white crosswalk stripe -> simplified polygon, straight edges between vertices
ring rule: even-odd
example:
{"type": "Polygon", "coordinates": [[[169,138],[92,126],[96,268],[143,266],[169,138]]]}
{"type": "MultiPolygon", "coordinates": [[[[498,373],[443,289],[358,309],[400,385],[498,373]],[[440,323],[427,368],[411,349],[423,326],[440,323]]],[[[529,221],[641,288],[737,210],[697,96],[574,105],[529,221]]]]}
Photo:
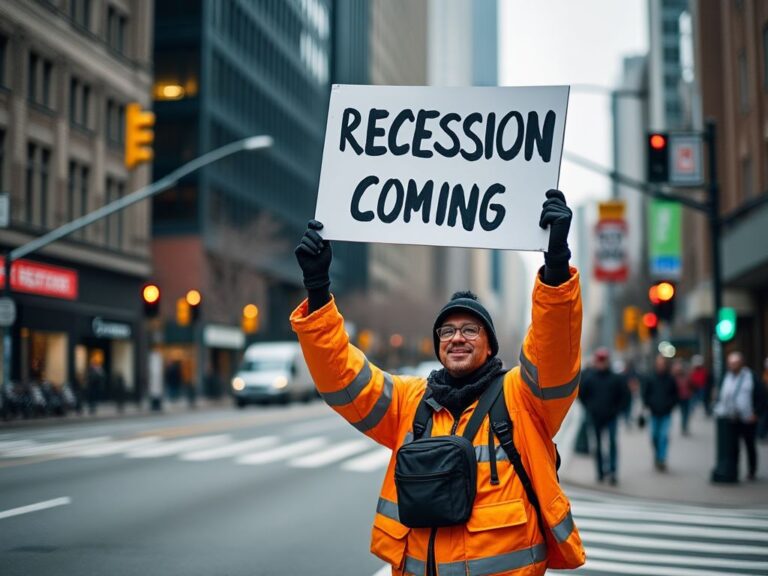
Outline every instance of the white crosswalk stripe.
{"type": "Polygon", "coordinates": [[[258,449],[274,445],[278,442],[278,437],[274,436],[266,436],[257,438],[234,443],[234,444],[223,445],[212,448],[190,452],[181,455],[181,460],[194,461],[206,461],[220,459],[238,455],[258,449]]]}
{"type": "Polygon", "coordinates": [[[367,440],[363,439],[361,440],[354,440],[342,443],[317,453],[308,455],[291,461],[289,465],[294,467],[305,468],[314,468],[324,466],[365,450],[371,448],[371,442],[367,440]]]}
{"type": "Polygon", "coordinates": [[[391,450],[387,448],[378,448],[370,453],[348,461],[342,464],[341,468],[348,471],[361,472],[372,472],[386,467],[391,457],[391,450]]]}
{"type": "Polygon", "coordinates": [[[607,500],[602,502],[575,497],[572,501],[573,514],[587,552],[587,563],[573,573],[584,575],[656,575],[683,576],[739,574],[768,574],[768,510],[708,509],[704,507],[662,503],[607,500]]]}
{"type": "Polygon", "coordinates": [[[179,440],[163,442],[156,445],[141,447],[130,450],[126,453],[126,458],[158,458],[176,454],[200,448],[223,444],[230,439],[230,435],[214,435],[210,436],[195,437],[179,440]]]}
{"type": "Polygon", "coordinates": [[[323,437],[318,437],[292,443],[267,450],[253,453],[242,456],[237,459],[237,462],[241,464],[256,465],[270,463],[288,459],[321,447],[326,444],[327,440],[323,437]]]}
{"type": "MultiPolygon", "coordinates": [[[[202,462],[227,460],[238,465],[250,465],[276,463],[285,461],[288,466],[299,468],[318,468],[337,465],[344,470],[359,473],[372,473],[386,469],[392,451],[382,448],[367,438],[350,439],[346,437],[332,440],[323,435],[296,441],[274,435],[232,439],[228,434],[212,435],[167,439],[157,436],[118,438],[103,436],[62,441],[9,440],[0,443],[0,458],[18,458],[44,456],[91,459],[112,456],[122,456],[129,459],[174,457],[186,462],[202,462]]],[[[289,436],[295,436],[295,430],[291,429],[289,436]]]]}

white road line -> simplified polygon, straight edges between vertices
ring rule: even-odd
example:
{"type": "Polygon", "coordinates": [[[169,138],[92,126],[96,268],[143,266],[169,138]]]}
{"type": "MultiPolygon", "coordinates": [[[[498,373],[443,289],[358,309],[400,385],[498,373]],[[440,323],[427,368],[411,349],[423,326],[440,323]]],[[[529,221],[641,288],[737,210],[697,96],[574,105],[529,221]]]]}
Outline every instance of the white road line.
{"type": "Polygon", "coordinates": [[[617,560],[626,563],[661,563],[669,565],[679,565],[688,567],[699,566],[712,569],[719,568],[723,569],[758,570],[768,574],[768,561],[754,561],[726,558],[683,556],[667,554],[660,554],[654,551],[640,552],[626,551],[589,547],[587,553],[588,559],[609,560],[617,560]]]}
{"type": "Polygon", "coordinates": [[[371,441],[364,439],[359,439],[342,443],[331,447],[323,451],[298,458],[291,461],[289,465],[293,467],[306,468],[314,468],[327,465],[363,451],[371,447],[371,441]]]}
{"type": "Polygon", "coordinates": [[[710,526],[768,529],[768,520],[753,518],[744,518],[735,516],[729,517],[716,515],[712,516],[705,514],[692,514],[681,511],[676,513],[651,511],[644,508],[640,508],[616,506],[609,506],[579,501],[573,501],[573,515],[577,518],[592,518],[601,519],[622,517],[637,520],[648,520],[660,522],[667,522],[673,524],[696,524],[710,526]]]}
{"type": "Polygon", "coordinates": [[[643,511],[652,513],[699,514],[703,517],[713,517],[741,519],[743,515],[763,517],[768,513],[768,508],[761,509],[755,506],[749,508],[729,507],[724,509],[711,507],[698,506],[686,504],[665,503],[650,501],[637,502],[637,500],[630,501],[626,498],[601,495],[598,500],[591,500],[572,498],[578,502],[587,504],[595,509],[603,509],[611,512],[618,511],[643,511]]]}
{"type": "Polygon", "coordinates": [[[278,441],[278,437],[274,436],[266,436],[212,448],[190,452],[181,455],[180,459],[187,461],[206,461],[238,455],[256,449],[270,446],[274,444],[278,441]]]}
{"type": "Polygon", "coordinates": [[[614,575],[623,574],[647,576],[649,574],[662,574],[665,576],[700,576],[705,575],[728,576],[736,574],[732,572],[725,572],[719,569],[714,571],[704,570],[700,568],[690,569],[661,565],[631,565],[623,563],[603,561],[596,560],[592,561],[588,559],[582,569],[599,571],[614,575]]]}
{"type": "Polygon", "coordinates": [[[209,447],[227,442],[231,437],[228,435],[211,435],[164,442],[157,445],[153,445],[132,450],[126,453],[126,458],[158,458],[205,447],[209,447]]]}
{"type": "Polygon", "coordinates": [[[576,522],[579,529],[600,531],[612,533],[635,534],[659,536],[679,536],[682,532],[687,537],[719,539],[730,539],[736,541],[761,542],[768,543],[768,532],[732,529],[729,528],[687,525],[682,530],[680,525],[671,525],[655,523],[637,522],[635,517],[625,518],[617,521],[580,518],[576,516],[576,522]]]}
{"type": "Polygon", "coordinates": [[[95,446],[88,446],[73,450],[68,455],[80,458],[93,458],[117,454],[148,445],[157,445],[162,438],[158,436],[151,436],[136,439],[106,442],[95,446]]]}
{"type": "Polygon", "coordinates": [[[45,501],[4,511],[0,511],[0,519],[16,516],[24,514],[43,510],[59,506],[71,504],[71,498],[67,497],[61,497],[54,499],[45,501]]]}
{"type": "Polygon", "coordinates": [[[648,538],[636,536],[630,536],[619,534],[607,534],[579,530],[588,552],[592,544],[608,544],[643,549],[653,549],[683,552],[699,552],[715,554],[723,554],[729,556],[741,554],[765,555],[765,545],[752,546],[733,543],[698,542],[676,540],[648,538]]]}
{"type": "Polygon", "coordinates": [[[655,520],[659,522],[684,523],[692,523],[722,526],[732,526],[744,528],[763,528],[768,529],[768,520],[755,517],[743,517],[735,513],[727,513],[721,510],[710,514],[698,509],[689,510],[684,508],[667,508],[663,510],[655,510],[646,506],[640,507],[609,504],[580,500],[573,498],[573,516],[585,516],[599,519],[620,517],[624,519],[641,520],[655,520]]]}
{"type": "Polygon", "coordinates": [[[104,442],[112,438],[108,436],[102,436],[61,442],[37,444],[27,447],[21,447],[17,449],[8,451],[3,454],[3,457],[10,458],[17,458],[42,455],[52,455],[65,454],[70,450],[91,444],[96,444],[104,442]]]}
{"type": "Polygon", "coordinates": [[[387,565],[383,567],[375,573],[374,572],[373,576],[391,576],[392,572],[392,571],[391,567],[387,565]]]}
{"type": "Polygon", "coordinates": [[[16,449],[25,446],[29,446],[33,443],[29,440],[17,440],[15,441],[0,441],[0,452],[7,450],[16,449]]]}
{"type": "Polygon", "coordinates": [[[236,462],[242,464],[255,465],[269,463],[290,458],[322,446],[327,443],[327,439],[323,437],[309,439],[263,451],[253,453],[242,456],[236,462]]]}
{"type": "Polygon", "coordinates": [[[387,448],[381,448],[370,453],[348,461],[342,464],[341,468],[348,471],[363,472],[370,472],[387,466],[391,457],[391,450],[387,448]]]}

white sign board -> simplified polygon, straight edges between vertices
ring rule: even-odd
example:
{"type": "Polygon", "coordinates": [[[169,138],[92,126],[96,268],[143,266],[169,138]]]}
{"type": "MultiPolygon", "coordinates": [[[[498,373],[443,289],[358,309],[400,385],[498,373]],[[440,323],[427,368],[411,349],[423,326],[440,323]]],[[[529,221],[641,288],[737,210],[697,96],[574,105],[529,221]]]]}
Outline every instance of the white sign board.
{"type": "Polygon", "coordinates": [[[675,186],[702,186],[704,182],[703,165],[703,144],[701,135],[695,134],[669,134],[670,147],[669,168],[669,183],[675,186]]]}
{"type": "Polygon", "coordinates": [[[537,226],[546,191],[558,185],[569,90],[569,86],[539,87],[448,88],[333,85],[331,95],[315,219],[324,223],[323,237],[334,240],[542,251],[547,248],[548,233],[537,226]]]}

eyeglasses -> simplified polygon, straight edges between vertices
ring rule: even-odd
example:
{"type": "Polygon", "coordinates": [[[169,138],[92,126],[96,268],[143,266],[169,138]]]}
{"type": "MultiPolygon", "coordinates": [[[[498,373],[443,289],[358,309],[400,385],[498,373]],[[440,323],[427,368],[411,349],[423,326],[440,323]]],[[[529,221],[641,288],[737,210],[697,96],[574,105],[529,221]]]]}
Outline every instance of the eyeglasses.
{"type": "Polygon", "coordinates": [[[455,335],[457,331],[460,331],[463,337],[468,340],[475,340],[479,335],[481,330],[481,326],[477,324],[466,324],[460,327],[456,327],[452,325],[444,325],[435,330],[440,341],[447,341],[452,339],[455,335]]]}

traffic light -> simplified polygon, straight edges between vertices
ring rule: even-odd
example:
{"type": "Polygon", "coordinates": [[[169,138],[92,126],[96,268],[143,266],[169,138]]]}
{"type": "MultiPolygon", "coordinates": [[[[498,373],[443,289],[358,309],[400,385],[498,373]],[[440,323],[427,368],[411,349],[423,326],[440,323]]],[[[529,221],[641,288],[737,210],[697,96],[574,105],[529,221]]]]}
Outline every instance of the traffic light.
{"type": "Polygon", "coordinates": [[[192,321],[192,316],[191,307],[187,301],[185,297],[179,297],[176,302],[176,319],[178,326],[185,327],[190,325],[192,321]]]}
{"type": "Polygon", "coordinates": [[[129,103],[126,107],[125,134],[125,164],[128,169],[132,169],[141,163],[151,161],[154,157],[152,146],[154,139],[154,130],[155,116],[153,112],[142,110],[139,103],[129,103]]]}
{"type": "Polygon", "coordinates": [[[657,315],[653,312],[649,312],[644,314],[642,319],[644,327],[648,329],[651,336],[656,336],[658,329],[658,324],[659,320],[657,315]]]}
{"type": "Polygon", "coordinates": [[[193,322],[197,321],[199,318],[202,300],[202,295],[198,290],[192,289],[187,292],[185,296],[186,303],[188,304],[190,310],[191,320],[193,322]]]}
{"type": "Polygon", "coordinates": [[[160,295],[161,295],[159,287],[153,283],[147,283],[142,290],[142,297],[144,308],[144,313],[145,317],[150,318],[156,317],[159,313],[160,295]]]}
{"type": "Polygon", "coordinates": [[[660,320],[670,322],[674,319],[675,305],[675,298],[676,290],[675,285],[667,281],[662,281],[650,287],[649,292],[649,300],[653,306],[653,310],[660,320]]]}
{"type": "Polygon", "coordinates": [[[241,324],[243,332],[247,334],[253,334],[257,332],[259,328],[259,310],[257,306],[253,304],[249,304],[243,307],[241,324]]]}
{"type": "Polygon", "coordinates": [[[668,133],[656,132],[648,134],[647,147],[647,178],[648,182],[657,183],[666,183],[669,179],[669,140],[668,133]]]}
{"type": "Polygon", "coordinates": [[[718,315],[718,320],[715,329],[718,339],[723,342],[730,341],[735,336],[737,323],[737,315],[734,308],[724,307],[719,310],[718,315]]]}

